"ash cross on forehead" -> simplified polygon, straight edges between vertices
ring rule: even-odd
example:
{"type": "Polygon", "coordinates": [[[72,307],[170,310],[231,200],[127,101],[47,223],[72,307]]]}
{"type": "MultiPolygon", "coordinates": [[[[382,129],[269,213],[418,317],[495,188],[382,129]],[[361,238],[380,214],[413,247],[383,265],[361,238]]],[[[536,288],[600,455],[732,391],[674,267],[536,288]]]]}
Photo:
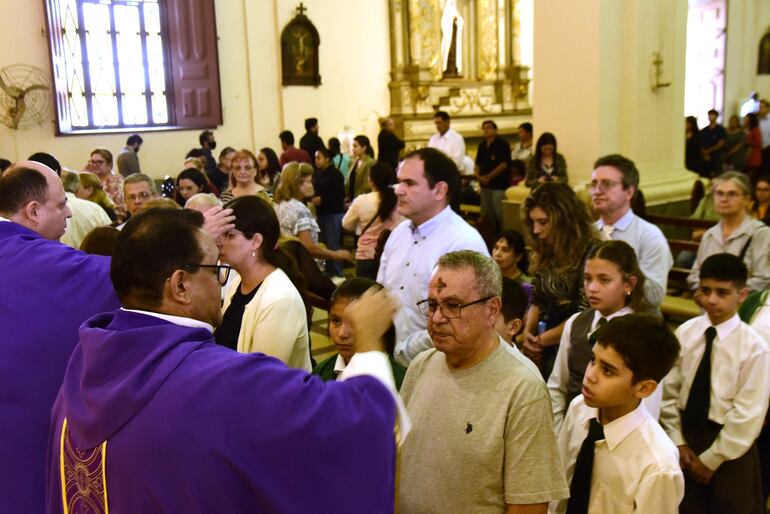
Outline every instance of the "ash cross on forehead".
{"type": "Polygon", "coordinates": [[[441,290],[447,287],[448,286],[441,277],[439,277],[436,285],[437,289],[441,290]]]}

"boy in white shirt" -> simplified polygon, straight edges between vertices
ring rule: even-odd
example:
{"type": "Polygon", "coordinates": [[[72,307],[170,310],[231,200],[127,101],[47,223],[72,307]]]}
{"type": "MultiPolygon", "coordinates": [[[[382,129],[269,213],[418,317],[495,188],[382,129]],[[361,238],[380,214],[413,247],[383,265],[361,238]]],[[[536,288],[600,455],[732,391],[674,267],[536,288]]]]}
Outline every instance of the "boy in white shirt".
{"type": "Polygon", "coordinates": [[[759,334],[740,320],[737,314],[738,306],[747,296],[747,268],[739,257],[723,253],[707,257],[700,270],[700,299],[707,313],[682,324],[676,332],[682,346],[679,358],[665,382],[661,418],[661,423],[679,449],[681,466],[685,473],[685,494],[681,513],[764,513],[758,455],[755,441],[763,424],[770,394],[770,352],[767,344],[759,334]]]}
{"type": "Polygon", "coordinates": [[[648,314],[628,314],[611,320],[592,334],[592,357],[584,376],[582,393],[571,402],[563,423],[558,442],[566,477],[570,484],[570,499],[551,503],[552,513],[675,513],[684,493],[684,479],[679,465],[677,449],[642,403],[642,399],[649,397],[672,366],[679,352],[679,344],[664,322],[648,314]]]}

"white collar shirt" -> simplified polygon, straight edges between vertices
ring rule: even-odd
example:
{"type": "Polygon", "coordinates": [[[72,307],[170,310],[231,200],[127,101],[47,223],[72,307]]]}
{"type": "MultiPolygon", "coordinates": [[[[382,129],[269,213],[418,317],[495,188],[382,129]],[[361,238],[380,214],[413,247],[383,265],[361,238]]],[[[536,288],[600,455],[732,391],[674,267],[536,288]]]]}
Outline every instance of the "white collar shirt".
{"type": "Polygon", "coordinates": [[[450,128],[443,134],[436,133],[429,139],[428,147],[439,149],[450,157],[458,167],[462,175],[464,171],[464,158],[466,154],[466,146],[463,136],[450,128]]]}
{"type": "MultiPolygon", "coordinates": [[[[770,394],[770,351],[767,344],[756,331],[741,321],[737,314],[731,318],[715,327],[717,334],[712,344],[711,361],[711,390],[708,416],[710,420],[723,426],[713,444],[698,456],[709,469],[716,470],[725,460],[734,460],[746,452],[757,437],[763,424],[770,394]]],[[[663,382],[664,387],[661,414],[661,422],[676,445],[687,444],[682,432],[681,412],[686,408],[692,383],[705,350],[705,331],[712,325],[707,316],[703,315],[682,324],[675,332],[681,346],[678,360],[663,382]]]]}
{"type": "Polygon", "coordinates": [[[339,375],[340,373],[344,372],[347,366],[342,355],[338,354],[337,359],[336,357],[334,368],[335,376],[339,375]]]}
{"type": "Polygon", "coordinates": [[[137,313],[161,319],[170,323],[181,326],[192,328],[202,328],[212,333],[214,330],[211,325],[202,321],[186,317],[171,315],[149,311],[136,309],[131,309],[121,308],[122,311],[137,313]]]}
{"type": "Polygon", "coordinates": [[[458,250],[473,250],[489,256],[486,246],[479,233],[448,206],[444,210],[419,226],[414,226],[410,220],[406,220],[397,226],[390,235],[383,251],[377,280],[396,296],[400,304],[395,320],[396,334],[396,346],[395,359],[405,366],[419,353],[432,347],[432,343],[427,335],[427,320],[425,315],[421,313],[416,304],[427,297],[428,285],[432,272],[440,257],[447,253],[458,250]]]}
{"type": "MultiPolygon", "coordinates": [[[[555,432],[558,434],[568,407],[567,401],[567,389],[570,375],[569,366],[569,354],[572,342],[572,329],[574,321],[580,313],[576,313],[565,322],[551,375],[547,378],[547,383],[553,412],[555,432]]],[[[632,308],[627,306],[605,317],[609,321],[613,318],[633,313],[632,308]]],[[[599,311],[595,309],[588,336],[596,330],[599,320],[603,317],[599,311]]]]}
{"type": "MultiPolygon", "coordinates": [[[[659,308],[666,294],[668,274],[673,265],[673,258],[667,241],[660,228],[635,215],[630,208],[617,222],[612,225],[611,239],[623,241],[629,244],[636,252],[640,268],[645,277],[644,291],[646,300],[652,307],[659,308]]],[[[601,233],[606,224],[601,218],[594,224],[601,233]]]]}
{"type": "MultiPolygon", "coordinates": [[[[684,493],[684,479],[679,464],[678,450],[646,408],[640,404],[636,409],[603,426],[605,438],[595,443],[595,448],[588,513],[641,513],[676,514],[684,493]]],[[[570,404],[558,442],[567,481],[571,482],[577,457],[588,430],[590,420],[598,416],[598,410],[586,405],[583,396],[579,395],[570,404]]],[[[551,512],[560,514],[566,511],[567,500],[551,503],[551,512]]]]}

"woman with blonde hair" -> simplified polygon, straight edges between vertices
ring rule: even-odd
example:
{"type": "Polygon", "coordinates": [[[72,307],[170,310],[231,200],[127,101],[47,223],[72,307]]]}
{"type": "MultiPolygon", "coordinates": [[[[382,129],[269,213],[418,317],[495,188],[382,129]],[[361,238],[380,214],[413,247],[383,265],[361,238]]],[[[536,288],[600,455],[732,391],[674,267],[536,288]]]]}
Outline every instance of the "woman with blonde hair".
{"type": "Polygon", "coordinates": [[[317,261],[323,270],[323,264],[321,259],[332,260],[353,261],[352,254],[346,250],[330,250],[318,245],[318,238],[320,231],[317,221],[304,202],[315,194],[312,181],[314,169],[307,163],[290,162],[284,166],[281,175],[281,180],[274,193],[275,208],[279,221],[282,234],[287,237],[296,237],[317,261]]]}
{"type": "Polygon", "coordinates": [[[113,222],[117,222],[117,218],[114,206],[103,189],[102,184],[98,176],[90,172],[78,172],[79,182],[78,190],[76,192],[76,197],[93,202],[100,206],[107,214],[113,222]]]}
{"type": "Polygon", "coordinates": [[[249,150],[243,149],[236,152],[231,158],[230,188],[221,194],[221,199],[223,203],[245,196],[259,196],[270,202],[269,196],[265,187],[259,183],[257,168],[257,157],[249,150]]]}
{"type": "Polygon", "coordinates": [[[531,304],[526,317],[523,347],[524,353],[538,365],[545,380],[550,376],[565,322],[572,315],[588,306],[582,286],[584,263],[589,253],[599,242],[599,235],[590,218],[586,207],[577,197],[573,189],[564,183],[546,182],[535,189],[525,201],[523,212],[532,250],[531,270],[533,275],[531,304]]]}

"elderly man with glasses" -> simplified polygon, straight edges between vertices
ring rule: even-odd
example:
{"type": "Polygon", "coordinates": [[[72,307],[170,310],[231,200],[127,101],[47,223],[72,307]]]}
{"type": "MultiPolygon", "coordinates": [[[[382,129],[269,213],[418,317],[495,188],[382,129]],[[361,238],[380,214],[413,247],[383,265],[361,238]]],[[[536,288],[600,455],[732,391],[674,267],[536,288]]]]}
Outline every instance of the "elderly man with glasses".
{"type": "MultiPolygon", "coordinates": [[[[125,201],[126,210],[129,217],[135,215],[141,208],[144,203],[158,196],[154,181],[152,178],[144,174],[138,173],[130,175],[123,181],[123,194],[125,201]]],[[[116,228],[122,229],[125,224],[125,222],[116,228]]]]}
{"type": "Polygon", "coordinates": [[[400,513],[546,513],[548,502],[568,497],[568,490],[559,461],[548,394],[538,369],[517,350],[509,346],[496,332],[495,325],[501,306],[502,277],[496,262],[481,253],[461,249],[441,257],[430,281],[427,299],[418,302],[419,309],[427,318],[428,330],[435,347],[420,354],[411,362],[400,392],[414,426],[403,447],[400,488],[400,513]]]}
{"type": "Polygon", "coordinates": [[[652,308],[658,309],[666,294],[668,274],[673,264],[673,258],[665,237],[658,227],[640,218],[631,210],[631,203],[639,188],[639,173],[633,161],[621,155],[614,154],[599,158],[594,165],[591,183],[587,185],[594,209],[601,218],[595,223],[597,228],[606,240],[620,240],[627,243],[635,249],[640,268],[646,279],[644,287],[645,297],[652,308]]]}

